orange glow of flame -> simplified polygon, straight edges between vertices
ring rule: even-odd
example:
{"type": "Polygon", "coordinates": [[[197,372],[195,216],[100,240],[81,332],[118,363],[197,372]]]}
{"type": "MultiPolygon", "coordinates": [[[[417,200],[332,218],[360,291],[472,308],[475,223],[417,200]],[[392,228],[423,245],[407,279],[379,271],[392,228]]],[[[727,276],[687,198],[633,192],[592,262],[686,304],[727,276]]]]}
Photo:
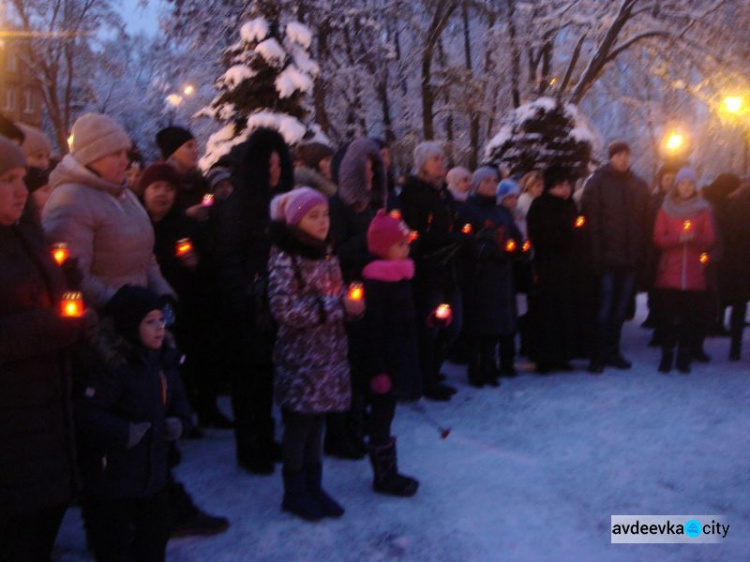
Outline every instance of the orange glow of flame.
{"type": "Polygon", "coordinates": [[[350,300],[359,301],[363,300],[364,296],[364,288],[362,284],[354,282],[350,284],[348,291],[347,296],[350,300]]]}
{"type": "Polygon", "coordinates": [[[525,241],[522,246],[522,251],[525,252],[529,252],[531,249],[531,244],[529,241],[525,241]]]}
{"type": "Polygon", "coordinates": [[[685,220],[683,224],[683,228],[684,232],[689,232],[692,228],[692,222],[689,220],[685,220]]]}
{"type": "Polygon", "coordinates": [[[446,304],[442,304],[437,307],[435,314],[436,318],[441,320],[445,320],[449,317],[451,313],[451,309],[450,305],[446,304]]]}
{"type": "Polygon", "coordinates": [[[75,292],[70,293],[65,293],[61,302],[61,316],[76,318],[83,316],[84,312],[84,305],[81,293],[75,292]]]}
{"type": "Polygon", "coordinates": [[[394,209],[390,211],[389,216],[397,220],[401,220],[402,219],[402,215],[399,209],[394,209]]]}
{"type": "Polygon", "coordinates": [[[213,205],[214,203],[214,195],[209,193],[203,196],[202,202],[202,206],[209,207],[213,205]]]}
{"type": "Polygon", "coordinates": [[[512,239],[511,239],[506,242],[505,247],[505,251],[510,253],[511,252],[515,252],[517,248],[517,246],[516,242],[512,239]]]}
{"type": "Polygon", "coordinates": [[[709,254],[704,252],[700,255],[699,260],[701,264],[707,264],[710,260],[709,254]]]}
{"type": "Polygon", "coordinates": [[[64,262],[68,259],[70,255],[68,247],[66,243],[57,243],[52,246],[52,256],[53,258],[59,266],[62,266],[64,262]]]}
{"type": "Polygon", "coordinates": [[[582,228],[585,224],[585,217],[583,216],[578,216],[576,219],[575,223],[575,227],[578,228],[582,228]]]}
{"type": "Polygon", "coordinates": [[[419,233],[416,231],[411,231],[409,235],[409,242],[411,243],[416,241],[419,237],[419,233]]]}
{"type": "Polygon", "coordinates": [[[193,250],[193,246],[191,241],[189,238],[185,238],[179,240],[176,245],[176,255],[179,257],[183,257],[193,250]]]}
{"type": "Polygon", "coordinates": [[[463,234],[467,234],[467,235],[472,233],[472,228],[471,224],[467,223],[462,227],[461,231],[463,234]]]}

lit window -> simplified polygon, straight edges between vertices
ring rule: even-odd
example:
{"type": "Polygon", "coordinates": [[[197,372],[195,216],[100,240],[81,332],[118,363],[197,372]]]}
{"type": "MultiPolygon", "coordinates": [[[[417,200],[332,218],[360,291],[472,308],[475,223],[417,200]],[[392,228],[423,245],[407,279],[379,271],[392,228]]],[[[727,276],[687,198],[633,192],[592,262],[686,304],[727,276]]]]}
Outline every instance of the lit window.
{"type": "Polygon", "coordinates": [[[15,90],[6,90],[4,98],[4,104],[3,109],[10,111],[15,109],[16,102],[15,97],[15,90]]]}
{"type": "Polygon", "coordinates": [[[34,113],[34,102],[33,95],[31,91],[24,91],[24,107],[23,112],[29,114],[34,113]]]}

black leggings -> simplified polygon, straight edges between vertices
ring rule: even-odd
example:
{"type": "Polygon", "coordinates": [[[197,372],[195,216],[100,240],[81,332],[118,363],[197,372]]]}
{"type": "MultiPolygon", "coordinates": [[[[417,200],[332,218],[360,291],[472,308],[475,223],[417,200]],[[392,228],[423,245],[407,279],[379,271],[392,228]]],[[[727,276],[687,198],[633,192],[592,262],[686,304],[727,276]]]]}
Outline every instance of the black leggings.
{"type": "Polygon", "coordinates": [[[325,422],[325,414],[304,414],[282,409],[282,417],[284,424],[284,431],[282,441],[282,455],[285,471],[294,472],[301,471],[306,464],[316,464],[321,462],[323,429],[325,422]]]}
{"type": "Polygon", "coordinates": [[[371,410],[369,424],[369,429],[370,445],[376,447],[385,445],[389,443],[391,438],[391,425],[394,418],[397,401],[393,393],[383,394],[379,394],[371,393],[371,410]]]}
{"type": "Polygon", "coordinates": [[[706,332],[707,322],[708,297],[707,292],[670,290],[660,290],[658,301],[660,334],[662,339],[662,348],[666,350],[673,350],[676,345],[679,349],[690,350],[701,344],[706,332]]]}

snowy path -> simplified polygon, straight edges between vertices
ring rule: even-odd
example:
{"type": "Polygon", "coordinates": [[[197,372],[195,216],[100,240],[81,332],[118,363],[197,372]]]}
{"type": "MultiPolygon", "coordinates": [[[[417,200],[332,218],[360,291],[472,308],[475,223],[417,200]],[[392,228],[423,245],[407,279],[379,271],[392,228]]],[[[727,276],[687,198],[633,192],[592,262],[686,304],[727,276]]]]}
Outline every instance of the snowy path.
{"type": "MultiPolygon", "coordinates": [[[[716,358],[709,366],[698,365],[690,376],[657,374],[658,351],[645,346],[650,333],[638,328],[644,308],[641,301],[637,320],[626,327],[624,349],[635,364],[631,372],[608,371],[598,378],[583,372],[542,377],[527,373],[502,384],[501,388],[477,390],[466,385],[462,367],[449,368],[449,377],[461,390],[448,404],[425,403],[429,413],[454,430],[445,441],[415,410],[401,406],[396,422],[402,470],[422,481],[414,499],[389,498],[372,493],[369,463],[325,459],[325,486],[348,510],[342,520],[309,524],[281,512],[281,476],[251,477],[235,467],[231,432],[212,431],[206,440],[182,444],[184,462],[176,473],[199,503],[212,513],[229,516],[233,525],[227,533],[208,539],[182,539],[169,542],[168,559],[178,561],[324,560],[331,561],[429,560],[434,561],[733,561],[747,559],[750,548],[750,408],[750,344],[746,337],[744,361],[729,365],[727,339],[710,339],[706,350],[716,358]],[[611,514],[724,514],[732,529],[723,544],[683,545],[611,545],[609,527],[611,514]]],[[[69,510],[56,545],[56,560],[87,560],[78,510],[69,510]]]]}

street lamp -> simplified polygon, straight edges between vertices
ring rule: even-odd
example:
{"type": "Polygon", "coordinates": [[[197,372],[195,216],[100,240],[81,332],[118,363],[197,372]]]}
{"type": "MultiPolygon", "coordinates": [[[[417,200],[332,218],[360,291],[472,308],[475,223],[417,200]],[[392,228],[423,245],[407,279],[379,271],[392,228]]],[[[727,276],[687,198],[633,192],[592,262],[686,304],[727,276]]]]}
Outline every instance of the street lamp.
{"type": "Polygon", "coordinates": [[[744,98],[741,96],[727,96],[722,100],[723,109],[730,114],[739,116],[744,113],[745,109],[744,98]]]}
{"type": "Polygon", "coordinates": [[[685,139],[684,135],[678,132],[671,132],[667,137],[665,141],[665,147],[670,153],[674,153],[680,151],[684,147],[685,143],[685,139]]]}
{"type": "Polygon", "coordinates": [[[183,91],[184,95],[188,96],[192,96],[195,92],[195,87],[191,84],[186,84],[183,89],[183,91]]]}
{"type": "Polygon", "coordinates": [[[166,97],[166,102],[170,105],[176,108],[180,106],[183,102],[183,98],[180,94],[172,93],[166,97]]]}

